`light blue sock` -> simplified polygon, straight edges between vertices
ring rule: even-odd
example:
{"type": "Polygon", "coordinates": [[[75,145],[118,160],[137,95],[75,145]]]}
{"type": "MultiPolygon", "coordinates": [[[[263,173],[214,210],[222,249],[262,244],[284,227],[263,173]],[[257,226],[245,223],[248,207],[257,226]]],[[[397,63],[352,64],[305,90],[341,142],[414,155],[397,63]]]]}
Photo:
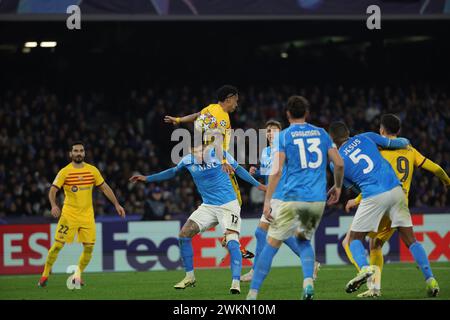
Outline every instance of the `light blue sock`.
{"type": "Polygon", "coordinates": [[[367,259],[365,248],[360,240],[352,240],[349,246],[353,257],[353,258],[358,265],[361,270],[364,267],[369,265],[367,259]]]}
{"type": "Polygon", "coordinates": [[[433,275],[429,262],[427,255],[423,247],[420,243],[417,241],[410,245],[409,249],[415,260],[422,272],[426,280],[432,277],[433,277],[433,275]]]}
{"type": "Polygon", "coordinates": [[[300,257],[300,252],[299,247],[297,241],[297,239],[293,236],[285,240],[284,241],[284,242],[296,255],[300,257]]]}
{"type": "Polygon", "coordinates": [[[259,290],[263,282],[270,270],[273,259],[277,252],[279,248],[276,248],[267,243],[266,244],[260,255],[260,257],[256,266],[250,288],[255,290],[259,290]]]}
{"type": "Polygon", "coordinates": [[[231,259],[230,261],[230,265],[232,273],[232,279],[235,280],[240,280],[241,273],[242,267],[242,255],[240,251],[240,246],[238,241],[234,240],[230,240],[227,244],[229,251],[231,259]]]}
{"type": "Polygon", "coordinates": [[[309,278],[313,278],[314,266],[315,259],[314,252],[314,251],[309,240],[297,240],[297,243],[299,251],[299,255],[301,260],[303,273],[303,279],[309,278]]]}
{"type": "Polygon", "coordinates": [[[267,231],[259,227],[257,227],[255,232],[256,242],[257,240],[256,246],[256,250],[253,265],[252,269],[254,270],[260,255],[267,241],[266,239],[267,237],[267,231]]]}
{"type": "Polygon", "coordinates": [[[184,267],[186,272],[194,271],[193,270],[193,256],[192,239],[190,238],[179,238],[179,241],[180,251],[184,267]]]}

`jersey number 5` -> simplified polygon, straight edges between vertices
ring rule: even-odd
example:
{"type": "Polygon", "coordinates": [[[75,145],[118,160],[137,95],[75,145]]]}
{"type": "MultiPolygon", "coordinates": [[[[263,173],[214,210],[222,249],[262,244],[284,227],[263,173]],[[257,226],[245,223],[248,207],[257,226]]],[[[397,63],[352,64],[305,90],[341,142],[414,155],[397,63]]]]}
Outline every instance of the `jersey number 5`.
{"type": "Polygon", "coordinates": [[[370,157],[364,154],[360,154],[361,150],[361,149],[357,148],[354,152],[349,155],[349,157],[352,161],[355,164],[359,163],[362,160],[366,161],[368,165],[363,171],[364,174],[367,174],[373,170],[374,166],[373,162],[370,158],[370,157]]]}
{"type": "Polygon", "coordinates": [[[296,144],[297,145],[299,149],[300,163],[302,169],[310,168],[315,169],[319,167],[322,163],[322,161],[323,157],[322,152],[319,148],[320,142],[321,142],[319,138],[312,138],[306,139],[306,144],[307,142],[308,146],[307,150],[311,153],[316,153],[317,155],[317,160],[314,162],[307,162],[306,157],[306,155],[304,139],[300,138],[294,140],[294,144],[296,144]]]}

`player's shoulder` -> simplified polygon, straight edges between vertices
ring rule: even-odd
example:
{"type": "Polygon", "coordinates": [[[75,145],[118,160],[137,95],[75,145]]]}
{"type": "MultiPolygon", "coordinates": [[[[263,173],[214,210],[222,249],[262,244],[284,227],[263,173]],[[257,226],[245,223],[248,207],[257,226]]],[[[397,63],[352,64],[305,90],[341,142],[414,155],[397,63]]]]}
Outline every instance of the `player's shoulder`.
{"type": "Polygon", "coordinates": [[[59,172],[59,173],[63,173],[71,171],[73,168],[71,161],[70,163],[69,163],[65,166],[60,169],[59,172]]]}
{"type": "Polygon", "coordinates": [[[261,154],[264,155],[269,154],[271,152],[271,148],[270,146],[266,146],[266,147],[262,149],[261,154]]]}
{"type": "Polygon", "coordinates": [[[194,157],[192,153],[190,153],[188,154],[183,157],[182,158],[179,162],[179,164],[186,165],[193,164],[194,162],[194,157]]]}
{"type": "Polygon", "coordinates": [[[84,162],[84,169],[91,172],[95,173],[100,172],[98,168],[94,165],[89,163],[84,162]]]}
{"type": "Polygon", "coordinates": [[[97,169],[98,170],[96,166],[92,164],[85,162],[84,163],[84,167],[87,169],[93,170],[97,169]]]}
{"type": "Polygon", "coordinates": [[[325,129],[321,127],[315,125],[308,122],[306,125],[307,128],[309,129],[318,130],[322,132],[323,131],[325,131],[325,129]]]}
{"type": "Polygon", "coordinates": [[[61,167],[61,171],[64,170],[68,170],[72,168],[72,163],[70,162],[62,168],[61,167]]]}
{"type": "Polygon", "coordinates": [[[365,132],[357,134],[350,138],[350,140],[354,140],[359,139],[361,141],[370,141],[368,142],[374,143],[370,136],[376,133],[370,132],[365,132]]]}
{"type": "Polygon", "coordinates": [[[212,113],[216,113],[224,110],[218,105],[220,104],[210,104],[203,108],[202,113],[208,112],[212,113]]]}

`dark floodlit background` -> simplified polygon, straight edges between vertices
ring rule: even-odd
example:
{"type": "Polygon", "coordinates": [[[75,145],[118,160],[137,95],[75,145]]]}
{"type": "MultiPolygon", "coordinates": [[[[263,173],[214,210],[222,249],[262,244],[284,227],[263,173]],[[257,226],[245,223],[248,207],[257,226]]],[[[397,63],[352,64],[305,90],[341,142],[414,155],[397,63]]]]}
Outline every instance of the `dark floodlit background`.
{"type": "MultiPolygon", "coordinates": [[[[304,94],[312,103],[310,122],[326,128],[331,120],[345,120],[354,132],[378,131],[380,115],[386,112],[397,113],[403,121],[402,135],[408,138],[418,150],[450,172],[450,97],[449,85],[450,55],[448,5],[447,1],[432,1],[433,5],[423,7],[422,1],[377,1],[388,12],[380,30],[369,31],[366,27],[365,2],[344,1],[340,12],[333,1],[280,1],[270,16],[265,8],[265,1],[247,1],[246,7],[239,7],[236,1],[217,1],[214,11],[208,5],[212,1],[192,1],[196,10],[192,11],[188,1],[130,1],[125,5],[120,1],[78,1],[82,11],[82,29],[70,31],[65,26],[65,6],[76,1],[14,1],[1,1],[0,74],[0,219],[5,222],[40,221],[49,218],[48,189],[58,170],[69,162],[67,147],[73,140],[84,140],[87,148],[87,161],[97,165],[130,215],[158,219],[184,219],[201,202],[189,175],[184,174],[171,181],[155,184],[131,186],[127,180],[135,172],[149,174],[171,166],[170,151],[174,144],[169,140],[174,127],[163,123],[163,115],[183,115],[197,111],[214,101],[214,90],[226,82],[238,86],[241,91],[239,109],[231,115],[233,128],[260,128],[269,118],[280,119],[286,125],[283,109],[287,97],[292,94],[304,94]],[[151,201],[161,203],[158,217],[153,216],[151,201]],[[43,41],[56,41],[56,48],[42,48],[39,44],[43,41]],[[26,48],[25,42],[37,41],[37,48],[26,48]],[[162,195],[152,196],[156,187],[162,195]],[[319,19],[324,15],[331,15],[330,19],[319,19]]],[[[450,199],[439,180],[423,170],[416,170],[410,195],[410,205],[416,209],[450,207],[450,199]]],[[[241,182],[243,197],[243,217],[260,215],[262,194],[241,182]]],[[[115,214],[114,209],[102,194],[95,192],[95,211],[98,217],[115,214]]],[[[341,202],[341,207],[352,194],[347,192],[341,202]]]]}

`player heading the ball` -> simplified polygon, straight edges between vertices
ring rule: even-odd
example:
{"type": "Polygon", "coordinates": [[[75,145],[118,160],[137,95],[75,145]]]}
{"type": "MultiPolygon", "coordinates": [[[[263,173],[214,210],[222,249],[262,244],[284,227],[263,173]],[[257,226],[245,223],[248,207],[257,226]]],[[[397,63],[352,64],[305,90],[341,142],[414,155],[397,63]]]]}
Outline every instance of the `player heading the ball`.
{"type": "MultiPolygon", "coordinates": [[[[221,169],[222,160],[215,155],[215,148],[211,145],[201,145],[193,148],[192,153],[187,155],[174,167],[161,172],[147,176],[137,175],[130,178],[130,182],[156,182],[170,179],[183,170],[187,170],[191,175],[203,202],[190,216],[179,233],[179,242],[181,255],[186,274],[185,278],[175,285],[174,289],[182,289],[195,286],[196,282],[194,274],[192,239],[196,234],[203,232],[219,224],[223,230],[224,238],[224,244],[230,253],[231,261],[232,281],[230,292],[234,294],[240,294],[240,280],[242,265],[242,258],[239,241],[241,222],[240,214],[241,208],[230,180],[227,173],[221,169]]],[[[257,181],[225,151],[226,160],[240,178],[264,191],[266,187],[257,181]]]]}

